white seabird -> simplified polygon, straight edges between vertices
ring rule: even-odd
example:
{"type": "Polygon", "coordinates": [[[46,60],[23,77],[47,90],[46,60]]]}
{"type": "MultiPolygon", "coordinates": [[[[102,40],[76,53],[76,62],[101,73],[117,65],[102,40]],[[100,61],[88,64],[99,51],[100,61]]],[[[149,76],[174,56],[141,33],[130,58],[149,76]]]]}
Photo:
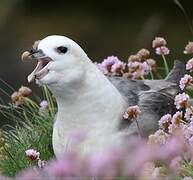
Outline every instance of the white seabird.
{"type": "Polygon", "coordinates": [[[47,85],[56,98],[57,102],[58,110],[53,128],[53,147],[56,157],[59,158],[64,152],[73,148],[69,134],[73,131],[80,130],[86,133],[86,138],[80,146],[80,150],[84,153],[89,153],[97,150],[101,150],[105,148],[116,144],[120,145],[124,142],[124,138],[132,134],[139,133],[136,124],[129,121],[124,121],[122,117],[128,106],[133,105],[139,105],[141,113],[138,119],[139,124],[144,136],[154,132],[158,127],[158,121],[160,117],[166,113],[173,112],[175,108],[173,104],[173,99],[178,92],[178,81],[185,71],[184,66],[181,62],[177,61],[175,67],[166,80],[154,80],[139,81],[129,80],[123,77],[105,77],[102,73],[91,61],[81,47],[75,41],[63,36],[53,35],[47,37],[40,41],[36,49],[31,49],[30,57],[38,60],[38,64],[34,71],[27,77],[30,83],[34,78],[37,84],[43,85],[47,85]]]}

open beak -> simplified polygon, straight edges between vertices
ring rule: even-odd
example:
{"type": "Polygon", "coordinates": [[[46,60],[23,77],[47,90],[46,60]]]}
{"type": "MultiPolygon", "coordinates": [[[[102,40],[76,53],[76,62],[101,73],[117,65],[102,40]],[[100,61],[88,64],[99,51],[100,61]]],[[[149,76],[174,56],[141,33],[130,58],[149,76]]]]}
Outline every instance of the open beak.
{"type": "Polygon", "coordinates": [[[49,71],[48,66],[52,61],[52,59],[45,55],[43,51],[40,49],[32,49],[29,54],[28,57],[29,58],[33,60],[33,59],[38,61],[37,65],[35,69],[33,71],[28,77],[28,82],[32,82],[35,79],[40,79],[44,77],[49,71]]]}

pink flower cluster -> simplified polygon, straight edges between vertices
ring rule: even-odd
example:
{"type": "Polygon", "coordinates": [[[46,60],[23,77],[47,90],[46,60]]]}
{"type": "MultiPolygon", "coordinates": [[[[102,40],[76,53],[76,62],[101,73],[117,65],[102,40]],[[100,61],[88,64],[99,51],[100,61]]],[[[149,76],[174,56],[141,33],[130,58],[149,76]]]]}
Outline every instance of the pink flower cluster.
{"type": "MultiPolygon", "coordinates": [[[[185,109],[185,113],[184,113],[181,111],[177,111],[173,116],[169,114],[165,115],[160,119],[159,123],[159,127],[165,131],[167,132],[168,136],[172,136],[177,134],[181,136],[179,137],[185,141],[185,142],[191,146],[190,150],[193,146],[193,108],[189,103],[189,97],[187,94],[183,93],[182,94],[178,94],[175,98],[175,104],[177,109],[185,109]]],[[[192,78],[188,76],[190,75],[186,75],[181,79],[180,84],[185,84],[185,87],[189,79],[192,80],[192,78]]],[[[160,130],[155,133],[155,134],[160,131],[160,130]]]]}
{"type": "Polygon", "coordinates": [[[146,49],[142,49],[138,51],[137,54],[131,55],[129,56],[128,61],[128,76],[132,79],[137,79],[142,78],[150,73],[150,71],[156,71],[156,64],[155,60],[151,59],[150,56],[150,52],[146,49]]]}
{"type": "Polygon", "coordinates": [[[160,46],[162,47],[158,47],[154,50],[156,50],[156,54],[159,55],[167,55],[171,52],[170,51],[167,47],[163,46],[160,46]]]}
{"type": "MultiPolygon", "coordinates": [[[[147,144],[146,141],[141,138],[137,137],[133,137],[129,138],[127,144],[126,142],[124,146],[107,149],[84,156],[80,156],[78,151],[66,152],[62,158],[58,160],[54,160],[50,161],[48,165],[42,169],[37,169],[31,168],[22,172],[18,177],[20,179],[29,179],[33,176],[33,179],[60,179],[69,178],[86,177],[104,179],[110,178],[113,179],[116,177],[140,178],[142,176],[148,179],[152,179],[153,176],[156,180],[162,177],[160,171],[161,165],[163,162],[168,170],[168,174],[170,177],[175,179],[175,176],[179,169],[180,158],[185,148],[189,148],[189,146],[185,145],[179,138],[175,137],[168,137],[170,136],[162,138],[165,139],[165,143],[159,144],[152,143],[147,144]]],[[[188,155],[191,157],[193,154],[188,155]]]]}
{"type": "Polygon", "coordinates": [[[190,108],[186,108],[185,113],[185,115],[184,116],[187,121],[188,122],[193,121],[193,110],[191,106],[190,108]]]}
{"type": "Polygon", "coordinates": [[[159,121],[159,127],[162,129],[167,129],[171,123],[172,119],[172,118],[171,114],[167,114],[163,116],[159,121]]]}
{"type": "Polygon", "coordinates": [[[183,118],[182,117],[182,112],[178,111],[172,116],[171,114],[167,114],[163,116],[162,117],[159,121],[159,126],[160,128],[169,132],[172,133],[177,130],[178,130],[184,126],[182,126],[183,124],[181,123],[183,118]]]}
{"type": "Polygon", "coordinates": [[[123,116],[124,119],[137,119],[137,118],[141,112],[139,108],[139,106],[135,105],[136,106],[132,106],[128,107],[126,111],[123,116]]]}
{"type": "Polygon", "coordinates": [[[182,94],[178,94],[175,98],[175,103],[173,104],[175,104],[177,109],[179,109],[186,108],[188,104],[189,99],[190,99],[189,95],[185,93],[180,93],[182,94]]]}
{"type": "Polygon", "coordinates": [[[46,100],[42,100],[40,103],[40,109],[43,111],[47,109],[49,105],[47,101],[46,100]]]}
{"type": "Polygon", "coordinates": [[[185,54],[192,54],[193,52],[193,42],[188,42],[188,43],[185,48],[184,53],[185,54]]]}
{"type": "Polygon", "coordinates": [[[144,76],[149,74],[150,70],[150,67],[147,62],[139,62],[135,61],[133,62],[128,62],[128,65],[129,75],[131,78],[132,79],[139,79],[140,77],[144,77],[144,76]]]}
{"type": "Polygon", "coordinates": [[[25,153],[27,157],[29,160],[29,161],[37,163],[37,167],[41,169],[45,167],[46,163],[46,161],[40,159],[40,154],[37,150],[33,149],[29,149],[25,151],[25,153]]]}
{"type": "Polygon", "coordinates": [[[116,75],[121,76],[123,75],[132,79],[138,79],[142,78],[150,73],[150,71],[156,71],[156,64],[155,60],[151,59],[150,56],[150,52],[146,49],[142,49],[138,51],[137,54],[129,56],[127,65],[123,62],[119,60],[116,56],[110,56],[103,60],[103,62],[97,64],[98,68],[106,75],[116,75]]]}
{"type": "Polygon", "coordinates": [[[191,85],[193,84],[191,84],[193,80],[192,76],[191,76],[187,74],[185,74],[184,77],[181,78],[180,83],[180,89],[183,90],[188,86],[191,85]]]}
{"type": "Polygon", "coordinates": [[[189,70],[191,73],[193,70],[193,58],[189,60],[186,65],[186,70],[189,70]]]}
{"type": "Polygon", "coordinates": [[[168,55],[170,52],[170,50],[166,47],[167,43],[165,39],[162,37],[157,37],[153,40],[152,45],[152,47],[155,48],[155,53],[158,55],[168,55]]]}
{"type": "Polygon", "coordinates": [[[14,106],[17,107],[23,105],[25,102],[25,98],[31,95],[32,91],[30,88],[23,86],[21,86],[18,91],[16,91],[11,95],[11,99],[14,106]]]}
{"type": "MultiPolygon", "coordinates": [[[[123,146],[107,149],[84,156],[81,156],[75,147],[72,152],[66,152],[62,158],[58,160],[51,160],[46,166],[44,161],[38,161],[38,169],[31,168],[21,173],[18,177],[28,179],[32,178],[47,179],[58,179],[82,177],[90,177],[104,179],[111,177],[111,178],[119,176],[120,177],[138,178],[143,177],[149,179],[161,179],[162,175],[160,172],[163,163],[167,171],[167,176],[171,179],[175,179],[177,175],[180,175],[183,170],[182,168],[183,164],[183,158],[186,158],[187,163],[193,161],[193,122],[187,123],[183,120],[183,115],[181,111],[177,111],[173,116],[171,114],[167,114],[162,117],[159,122],[160,129],[148,137],[148,142],[140,137],[136,136],[130,137],[123,146]],[[187,155],[184,157],[184,153],[187,155]]],[[[139,106],[132,106],[127,109],[127,118],[136,118],[140,113],[139,106]]],[[[40,154],[35,150],[31,149],[25,152],[31,160],[38,159],[40,154]]],[[[85,138],[81,132],[78,131],[70,133],[73,138],[78,139],[76,142],[77,144],[85,138]]],[[[190,107],[182,106],[186,108],[186,116],[189,120],[192,117],[193,111],[190,107]]]]}
{"type": "Polygon", "coordinates": [[[39,159],[39,156],[41,154],[37,151],[33,149],[29,149],[25,151],[26,155],[29,159],[29,160],[33,160],[31,161],[39,159]]]}
{"type": "Polygon", "coordinates": [[[124,73],[125,67],[125,63],[124,63],[117,58],[119,57],[114,56],[110,56],[108,57],[105,59],[104,59],[102,63],[97,64],[98,68],[106,75],[122,75],[124,73]]]}

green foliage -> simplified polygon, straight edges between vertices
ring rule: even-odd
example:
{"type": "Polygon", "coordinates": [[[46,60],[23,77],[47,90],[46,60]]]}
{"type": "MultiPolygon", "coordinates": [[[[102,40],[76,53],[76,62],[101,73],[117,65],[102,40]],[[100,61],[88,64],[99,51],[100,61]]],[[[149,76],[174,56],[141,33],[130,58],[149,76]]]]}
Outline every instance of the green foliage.
{"type": "Polygon", "coordinates": [[[47,160],[53,157],[52,140],[52,127],[55,111],[55,103],[50,93],[46,87],[43,87],[43,91],[45,100],[47,100],[49,105],[47,110],[43,112],[40,111],[39,106],[36,102],[32,100],[27,97],[25,99],[25,104],[21,107],[15,107],[11,104],[7,106],[1,106],[1,113],[6,117],[15,122],[16,125],[7,131],[4,131],[4,136],[6,144],[4,145],[0,161],[0,171],[5,175],[14,176],[22,170],[30,166],[28,159],[26,158],[25,151],[30,148],[35,149],[40,152],[40,156],[42,160],[47,160]]]}

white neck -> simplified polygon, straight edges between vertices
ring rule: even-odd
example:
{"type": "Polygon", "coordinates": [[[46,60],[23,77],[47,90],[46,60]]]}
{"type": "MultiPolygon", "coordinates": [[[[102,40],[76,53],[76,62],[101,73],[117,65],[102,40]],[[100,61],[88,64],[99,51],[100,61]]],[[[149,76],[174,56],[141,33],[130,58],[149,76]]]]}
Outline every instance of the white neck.
{"type": "Polygon", "coordinates": [[[56,97],[58,105],[58,112],[55,125],[56,123],[58,130],[56,131],[60,131],[60,135],[65,137],[67,133],[75,129],[80,129],[87,132],[88,137],[92,142],[88,142],[91,144],[93,143],[98,144],[95,142],[98,137],[98,141],[104,141],[104,138],[107,138],[107,136],[113,134],[117,130],[120,118],[124,112],[126,106],[126,102],[118,91],[100,71],[96,68],[94,64],[89,64],[89,68],[88,68],[85,76],[85,80],[80,84],[73,88],[72,87],[68,88],[62,92],[53,92],[56,97]]]}

